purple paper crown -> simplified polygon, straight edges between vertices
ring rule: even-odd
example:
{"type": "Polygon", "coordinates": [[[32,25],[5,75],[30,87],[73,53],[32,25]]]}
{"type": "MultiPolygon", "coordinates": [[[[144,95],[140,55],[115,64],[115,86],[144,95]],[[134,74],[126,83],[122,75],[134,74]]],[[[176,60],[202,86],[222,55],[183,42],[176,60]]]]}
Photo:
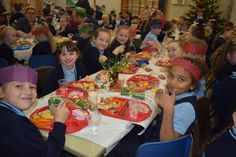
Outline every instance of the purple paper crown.
{"type": "Polygon", "coordinates": [[[28,67],[23,66],[19,66],[13,65],[14,66],[9,66],[4,68],[0,68],[0,84],[8,82],[16,81],[25,82],[29,82],[33,84],[37,85],[37,82],[38,76],[37,72],[32,69],[28,67]]]}

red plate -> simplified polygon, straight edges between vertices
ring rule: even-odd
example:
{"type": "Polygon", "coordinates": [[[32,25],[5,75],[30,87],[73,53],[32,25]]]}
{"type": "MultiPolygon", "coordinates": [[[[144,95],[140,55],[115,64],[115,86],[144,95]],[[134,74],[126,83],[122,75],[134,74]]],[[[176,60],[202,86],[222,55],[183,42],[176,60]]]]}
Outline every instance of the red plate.
{"type": "Polygon", "coordinates": [[[125,74],[135,74],[139,68],[139,67],[136,66],[131,64],[127,64],[126,66],[129,66],[129,70],[118,71],[120,72],[118,73],[125,74]]]}
{"type": "Polygon", "coordinates": [[[88,92],[84,91],[80,91],[77,89],[78,90],[69,87],[63,86],[56,90],[56,94],[61,97],[63,98],[70,99],[77,99],[81,97],[88,97],[88,92]]]}
{"type": "Polygon", "coordinates": [[[73,88],[74,88],[84,91],[96,91],[98,88],[97,84],[95,82],[83,80],[77,80],[79,81],[75,81],[68,84],[68,87],[73,88]]]}
{"type": "Polygon", "coordinates": [[[136,59],[143,59],[141,58],[145,59],[149,59],[153,56],[149,53],[143,52],[141,52],[134,55],[135,60],[136,59]]]}
{"type": "Polygon", "coordinates": [[[160,60],[156,62],[155,65],[167,68],[171,66],[172,65],[170,60],[162,61],[160,60]]]}
{"type": "MultiPolygon", "coordinates": [[[[39,120],[35,120],[33,119],[33,115],[37,114],[43,111],[49,110],[48,106],[44,106],[46,107],[43,107],[34,111],[30,116],[30,119],[39,129],[51,131],[53,129],[54,125],[54,120],[52,120],[44,118],[40,118],[41,122],[39,120]]],[[[66,127],[67,125],[66,132],[67,133],[71,133],[76,132],[82,129],[88,125],[88,122],[86,118],[83,120],[79,120],[75,118],[71,113],[65,123],[66,127]]],[[[86,110],[80,109],[84,111],[82,112],[87,112],[88,116],[89,114],[86,110]]]]}
{"type": "MultiPolygon", "coordinates": [[[[107,111],[108,110],[99,109],[100,112],[105,115],[108,116],[120,119],[136,122],[138,122],[142,121],[146,119],[151,115],[152,111],[151,109],[146,103],[142,102],[139,103],[140,107],[139,105],[139,111],[136,119],[131,118],[129,115],[129,107],[128,103],[130,99],[122,98],[122,99],[126,100],[126,102],[124,106],[120,112],[113,112],[115,113],[111,112],[107,111]],[[143,110],[145,107],[145,111],[143,110]]],[[[116,98],[115,96],[114,98],[116,98]]]]}
{"type": "Polygon", "coordinates": [[[114,113],[118,113],[121,112],[124,108],[128,101],[127,99],[119,97],[110,97],[108,98],[102,99],[103,102],[99,103],[98,106],[99,109],[108,110],[106,111],[112,113],[110,114],[114,113]]]}
{"type": "Polygon", "coordinates": [[[143,52],[151,53],[155,50],[152,48],[148,47],[144,47],[143,50],[143,52]]]}
{"type": "Polygon", "coordinates": [[[140,91],[149,90],[156,87],[154,87],[155,84],[159,84],[160,82],[158,78],[148,75],[142,74],[138,74],[140,75],[135,75],[131,77],[126,81],[127,85],[132,87],[133,86],[134,86],[134,90],[137,89],[136,91],[140,91]]]}

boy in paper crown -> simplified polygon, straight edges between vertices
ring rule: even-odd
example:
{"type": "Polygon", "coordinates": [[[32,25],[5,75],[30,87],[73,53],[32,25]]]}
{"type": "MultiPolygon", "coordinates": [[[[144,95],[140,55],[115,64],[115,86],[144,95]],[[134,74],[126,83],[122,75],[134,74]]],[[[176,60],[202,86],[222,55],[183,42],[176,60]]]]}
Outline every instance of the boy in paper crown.
{"type": "Polygon", "coordinates": [[[53,36],[50,31],[49,27],[47,23],[41,23],[43,24],[39,24],[33,28],[32,33],[35,37],[38,43],[34,46],[32,51],[32,55],[40,55],[51,54],[55,52],[57,47],[56,41],[55,40],[53,36]]]}
{"type": "Polygon", "coordinates": [[[69,115],[69,111],[64,103],[59,104],[56,110],[55,117],[55,122],[53,130],[49,133],[48,140],[45,142],[41,134],[34,124],[27,118],[23,111],[28,109],[35,103],[37,96],[36,90],[37,78],[38,77],[37,73],[28,67],[20,66],[10,66],[8,67],[0,69],[0,129],[0,152],[1,156],[14,157],[18,156],[31,157],[33,156],[38,157],[58,157],[64,153],[63,149],[65,141],[65,133],[66,127],[64,123],[69,115]]]}
{"type": "Polygon", "coordinates": [[[148,142],[173,140],[185,135],[189,134],[193,127],[196,119],[196,115],[195,106],[197,102],[196,97],[193,92],[196,87],[197,87],[202,74],[201,66],[202,62],[189,58],[177,58],[172,62],[172,66],[170,67],[168,72],[167,87],[166,91],[161,91],[157,93],[155,97],[156,103],[162,110],[160,114],[149,127],[145,131],[141,136],[136,135],[140,132],[140,127],[136,126],[134,128],[129,134],[125,136],[117,146],[108,156],[111,157],[122,157],[135,156],[138,147],[142,144],[148,142]]]}

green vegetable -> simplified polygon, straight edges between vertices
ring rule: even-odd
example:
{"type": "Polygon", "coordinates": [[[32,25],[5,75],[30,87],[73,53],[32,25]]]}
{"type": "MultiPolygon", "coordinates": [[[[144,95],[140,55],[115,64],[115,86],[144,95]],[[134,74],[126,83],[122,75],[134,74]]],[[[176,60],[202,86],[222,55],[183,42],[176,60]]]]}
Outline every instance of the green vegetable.
{"type": "Polygon", "coordinates": [[[132,93],[132,97],[133,97],[144,100],[145,98],[145,93],[143,92],[137,92],[133,91],[132,93]]]}
{"type": "Polygon", "coordinates": [[[122,88],[121,91],[121,95],[126,95],[126,96],[131,94],[131,91],[125,88],[122,88]]]}
{"type": "Polygon", "coordinates": [[[75,103],[82,108],[87,110],[88,108],[89,110],[89,105],[86,101],[79,99],[81,100],[76,100],[75,103]]]}

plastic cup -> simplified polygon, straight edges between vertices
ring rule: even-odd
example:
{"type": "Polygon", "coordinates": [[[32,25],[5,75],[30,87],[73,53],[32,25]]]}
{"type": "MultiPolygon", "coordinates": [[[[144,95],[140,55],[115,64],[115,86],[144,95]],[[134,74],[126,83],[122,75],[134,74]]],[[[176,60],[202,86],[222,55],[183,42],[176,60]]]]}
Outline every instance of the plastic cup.
{"type": "Polygon", "coordinates": [[[60,87],[64,86],[67,82],[66,83],[66,79],[62,79],[58,80],[59,87],[60,87]]]}
{"type": "Polygon", "coordinates": [[[90,117],[88,123],[89,121],[89,129],[90,127],[89,132],[93,135],[97,135],[99,133],[99,129],[101,121],[101,115],[98,110],[95,110],[90,112],[90,117]]]}
{"type": "Polygon", "coordinates": [[[134,100],[130,100],[129,103],[129,117],[133,119],[137,119],[139,110],[138,107],[139,107],[139,103],[138,102],[134,100]]]}

